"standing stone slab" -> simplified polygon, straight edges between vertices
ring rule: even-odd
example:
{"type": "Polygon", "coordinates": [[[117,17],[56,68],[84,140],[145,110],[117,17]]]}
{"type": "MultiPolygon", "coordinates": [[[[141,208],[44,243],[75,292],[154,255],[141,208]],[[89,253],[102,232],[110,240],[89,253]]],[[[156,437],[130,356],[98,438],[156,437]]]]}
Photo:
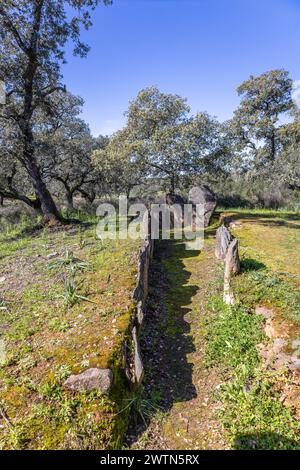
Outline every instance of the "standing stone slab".
{"type": "Polygon", "coordinates": [[[232,276],[238,274],[240,271],[240,264],[238,248],[238,241],[239,240],[235,239],[230,242],[225,259],[224,283],[224,302],[229,305],[233,305],[235,302],[233,293],[231,287],[231,280],[232,276]]]}
{"type": "Polygon", "coordinates": [[[134,347],[134,371],[136,384],[139,385],[142,383],[144,376],[144,369],[141,357],[139,343],[138,341],[136,327],[134,327],[132,331],[132,335],[134,347]]]}
{"type": "Polygon", "coordinates": [[[194,206],[199,205],[203,205],[204,211],[204,219],[203,223],[205,228],[209,226],[212,217],[216,207],[217,203],[215,194],[211,191],[209,187],[205,185],[200,185],[202,186],[196,187],[191,189],[189,193],[189,203],[194,206]]]}
{"type": "Polygon", "coordinates": [[[113,377],[112,370],[108,369],[90,368],[80,374],[76,375],[71,375],[64,383],[64,387],[70,390],[75,391],[86,391],[99,390],[103,393],[109,393],[112,385],[113,377]]]}
{"type": "Polygon", "coordinates": [[[170,206],[177,204],[183,206],[185,203],[184,199],[179,195],[177,194],[167,193],[166,196],[166,204],[168,204],[170,206]]]}
{"type": "Polygon", "coordinates": [[[227,253],[225,259],[225,276],[230,277],[239,273],[240,271],[240,263],[238,245],[238,241],[237,239],[233,239],[230,243],[228,247],[227,253]]]}
{"type": "Polygon", "coordinates": [[[219,227],[216,233],[216,240],[215,255],[217,259],[221,260],[225,260],[229,245],[232,240],[232,236],[230,232],[227,227],[224,226],[226,225],[221,225],[223,226],[219,227]]]}
{"type": "Polygon", "coordinates": [[[146,240],[140,250],[139,255],[138,266],[137,281],[137,285],[133,294],[133,298],[138,302],[142,301],[142,308],[146,300],[148,294],[149,274],[149,266],[152,253],[152,244],[151,240],[146,240]]]}

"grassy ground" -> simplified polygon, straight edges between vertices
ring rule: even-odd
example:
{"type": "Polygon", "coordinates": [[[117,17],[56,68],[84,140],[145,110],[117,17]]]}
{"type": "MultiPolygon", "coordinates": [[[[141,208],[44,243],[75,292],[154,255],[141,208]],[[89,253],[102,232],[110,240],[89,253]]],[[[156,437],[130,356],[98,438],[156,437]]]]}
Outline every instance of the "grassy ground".
{"type": "Polygon", "coordinates": [[[141,344],[146,374],[143,390],[133,396],[127,389],[120,371],[121,345],[126,336],[132,310],[131,295],[135,280],[137,241],[100,241],[95,239],[93,220],[91,225],[67,226],[60,230],[33,229],[25,222],[14,229],[9,228],[0,234],[0,360],[2,364],[0,371],[0,442],[2,448],[96,448],[119,447],[127,422],[127,413],[132,405],[132,417],[125,443],[127,447],[145,449],[300,449],[299,421],[300,413],[299,389],[300,381],[298,369],[290,370],[283,362],[280,367],[265,362],[262,350],[268,350],[275,341],[281,341],[284,347],[280,353],[283,357],[300,358],[300,220],[298,214],[264,211],[228,211],[233,220],[232,231],[239,240],[243,272],[233,280],[233,288],[237,304],[232,308],[222,303],[223,266],[214,257],[214,239],[216,224],[206,231],[205,247],[200,251],[187,251],[180,241],[164,241],[158,245],[152,267],[150,293],[141,344]],[[63,391],[62,383],[69,374],[95,366],[114,369],[115,381],[110,397],[98,394],[70,394],[63,391]],[[272,319],[267,321],[255,312],[258,307],[272,313],[272,319]],[[273,334],[271,338],[266,334],[266,323],[273,334]]]}
{"type": "Polygon", "coordinates": [[[206,242],[203,251],[187,251],[182,241],[162,241],[157,248],[152,266],[152,281],[145,324],[141,343],[146,372],[144,393],[136,404],[134,416],[127,438],[127,443],[131,448],[148,449],[222,449],[226,447],[222,427],[216,419],[216,410],[219,403],[213,398],[221,382],[217,368],[208,370],[204,361],[204,340],[205,328],[204,321],[208,313],[207,302],[211,295],[219,293],[222,288],[222,270],[214,256],[214,241],[215,227],[206,231],[206,242]]]}
{"type": "MultiPolygon", "coordinates": [[[[300,449],[299,420],[299,367],[292,371],[288,367],[289,352],[296,339],[300,339],[299,332],[300,292],[299,288],[300,262],[299,250],[300,246],[300,218],[294,214],[250,211],[230,213],[233,219],[232,230],[240,242],[242,263],[242,274],[234,279],[233,288],[237,303],[233,308],[224,305],[220,298],[210,300],[211,319],[207,329],[207,338],[208,344],[206,352],[208,365],[217,364],[223,366],[224,383],[221,388],[220,397],[223,403],[219,415],[232,447],[238,449],[300,449]],[[273,362],[267,364],[260,353],[262,347],[267,350],[274,346],[275,341],[281,341],[286,347],[278,354],[283,360],[278,368],[273,362]],[[270,324],[272,335],[268,339],[264,331],[265,320],[254,312],[258,306],[274,315],[270,324]]],[[[295,358],[298,346],[292,352],[295,358]]]]}
{"type": "Polygon", "coordinates": [[[237,303],[234,307],[228,307],[222,301],[223,267],[214,257],[214,244],[215,226],[207,230],[205,244],[202,252],[187,252],[182,243],[173,241],[160,243],[152,269],[152,282],[142,348],[146,368],[145,389],[137,402],[133,420],[127,438],[127,444],[133,448],[160,449],[300,449],[299,422],[299,390],[300,382],[297,370],[292,372],[285,366],[279,368],[266,365],[260,351],[272,342],[265,333],[265,319],[254,312],[257,307],[271,309],[280,327],[284,327],[285,341],[290,343],[300,336],[298,327],[300,306],[299,287],[299,235],[300,221],[298,215],[266,211],[236,212],[232,214],[234,221],[232,232],[240,239],[242,263],[242,274],[235,278],[233,287],[237,303]]]}
{"type": "Polygon", "coordinates": [[[119,447],[126,426],[127,402],[129,393],[120,371],[121,345],[126,337],[133,309],[131,295],[135,282],[138,241],[127,241],[98,240],[95,236],[95,221],[91,220],[87,224],[72,225],[54,229],[32,227],[26,220],[13,228],[8,226],[0,234],[0,361],[0,448],[5,449],[45,449],[76,448],[82,449],[119,447]],[[112,368],[114,372],[114,386],[109,397],[96,393],[70,393],[63,390],[62,383],[72,373],[79,373],[90,367],[112,368]]]}

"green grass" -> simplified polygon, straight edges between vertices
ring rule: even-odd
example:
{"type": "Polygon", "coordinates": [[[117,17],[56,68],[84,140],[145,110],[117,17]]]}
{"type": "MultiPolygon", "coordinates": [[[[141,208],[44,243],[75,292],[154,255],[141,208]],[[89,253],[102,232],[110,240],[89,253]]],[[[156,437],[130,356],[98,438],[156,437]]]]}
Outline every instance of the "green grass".
{"type": "Polygon", "coordinates": [[[1,339],[5,354],[1,356],[0,375],[0,418],[1,424],[0,449],[99,449],[120,447],[127,423],[128,410],[123,411],[125,400],[129,400],[132,395],[122,371],[122,345],[127,337],[134,310],[131,294],[135,286],[135,279],[139,241],[125,240],[97,240],[95,233],[95,217],[80,214],[85,223],[42,229],[36,225],[36,221],[25,220],[18,226],[6,226],[0,233],[0,269],[6,280],[1,285],[0,324],[1,339]],[[114,376],[114,384],[109,397],[97,393],[72,393],[63,389],[63,382],[68,375],[81,372],[89,367],[112,368],[114,376]]]}
{"type": "Polygon", "coordinates": [[[297,325],[300,321],[299,267],[297,250],[299,226],[299,217],[290,213],[259,210],[240,210],[233,215],[242,225],[233,231],[240,242],[240,249],[242,256],[242,273],[234,279],[232,285],[236,301],[236,306],[227,306],[219,298],[210,300],[208,307],[211,312],[206,323],[206,366],[220,368],[225,379],[217,395],[223,405],[219,412],[219,418],[225,429],[232,449],[300,449],[300,426],[293,409],[282,403],[281,396],[281,384],[289,384],[290,376],[287,370],[269,371],[258,354],[258,345],[267,341],[263,331],[263,318],[255,314],[255,306],[265,306],[297,325]],[[284,224],[277,224],[280,218],[284,220],[284,224]]]}
{"type": "Polygon", "coordinates": [[[209,302],[208,308],[216,314],[214,321],[208,320],[206,337],[208,346],[206,352],[206,362],[208,366],[220,363],[230,368],[234,368],[243,363],[247,364],[249,371],[257,366],[259,361],[258,353],[256,347],[257,344],[263,341],[264,337],[262,328],[263,324],[262,318],[256,315],[250,314],[241,306],[229,306],[224,304],[218,297],[209,302]]]}
{"type": "Polygon", "coordinates": [[[232,212],[236,214],[248,214],[260,216],[269,216],[275,218],[283,218],[287,217],[287,218],[296,216],[298,217],[300,216],[300,212],[295,210],[288,210],[284,208],[276,210],[272,209],[267,209],[259,208],[255,209],[243,208],[234,207],[236,208],[224,208],[220,207],[216,207],[219,212],[223,212],[230,213],[232,212]]]}
{"type": "Polygon", "coordinates": [[[239,449],[281,449],[300,448],[299,423],[294,416],[292,410],[281,403],[280,398],[280,393],[276,388],[277,380],[284,380],[283,373],[272,374],[265,369],[258,354],[257,345],[265,340],[262,327],[263,323],[261,318],[240,305],[232,307],[226,305],[218,298],[208,304],[212,314],[207,322],[207,332],[206,363],[209,368],[215,366],[223,369],[224,382],[221,386],[218,396],[223,405],[219,413],[219,418],[227,433],[232,448],[239,449]]]}
{"type": "Polygon", "coordinates": [[[224,406],[220,414],[221,421],[228,433],[233,448],[241,450],[277,450],[300,449],[299,422],[295,417],[291,409],[284,405],[280,400],[280,392],[275,389],[279,379],[277,374],[273,374],[259,367],[253,370],[249,369],[245,363],[241,363],[234,372],[232,380],[222,386],[221,393],[224,406]]]}
{"type": "MultiPolygon", "coordinates": [[[[247,308],[252,308],[259,304],[268,305],[280,312],[288,319],[300,324],[300,290],[290,282],[286,281],[295,278],[293,276],[283,275],[281,276],[267,269],[263,269],[256,271],[246,271],[240,276],[234,280],[234,287],[237,299],[247,308]]],[[[242,263],[242,266],[245,270],[247,263],[242,263]]]]}

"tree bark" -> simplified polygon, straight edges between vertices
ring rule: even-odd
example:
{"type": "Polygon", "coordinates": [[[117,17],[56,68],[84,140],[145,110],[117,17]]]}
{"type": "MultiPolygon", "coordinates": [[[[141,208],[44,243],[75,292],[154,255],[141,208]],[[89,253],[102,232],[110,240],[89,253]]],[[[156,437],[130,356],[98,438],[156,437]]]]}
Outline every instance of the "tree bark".
{"type": "Polygon", "coordinates": [[[24,76],[24,105],[21,119],[20,120],[20,128],[23,135],[24,147],[21,161],[24,165],[31,179],[35,191],[41,203],[41,209],[46,223],[57,223],[62,221],[54,201],[43,180],[39,169],[35,159],[35,149],[32,122],[31,122],[34,109],[33,101],[34,93],[34,83],[38,68],[38,59],[39,35],[42,19],[42,11],[44,0],[39,0],[36,4],[30,42],[30,46],[26,53],[28,61],[24,76]]]}
{"type": "Polygon", "coordinates": [[[74,209],[73,198],[73,193],[70,191],[66,191],[66,199],[67,207],[69,210],[73,210],[74,209]]]}
{"type": "Polygon", "coordinates": [[[36,208],[42,211],[45,223],[49,223],[53,224],[57,223],[61,221],[61,217],[58,211],[54,201],[51,195],[42,179],[38,166],[37,167],[33,154],[30,159],[27,154],[26,162],[26,166],[27,170],[32,182],[35,192],[37,196],[38,203],[36,208]]]}

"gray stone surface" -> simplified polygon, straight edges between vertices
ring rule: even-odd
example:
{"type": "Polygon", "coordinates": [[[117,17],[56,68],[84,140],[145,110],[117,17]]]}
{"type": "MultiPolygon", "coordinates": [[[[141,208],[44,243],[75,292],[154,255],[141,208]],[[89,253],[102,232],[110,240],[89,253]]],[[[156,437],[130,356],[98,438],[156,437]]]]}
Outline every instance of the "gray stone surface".
{"type": "Polygon", "coordinates": [[[233,239],[229,244],[227,252],[225,259],[224,280],[224,302],[229,305],[233,305],[235,302],[234,295],[231,286],[231,280],[232,276],[238,274],[240,271],[240,262],[238,248],[238,239],[233,239]]]}
{"type": "Polygon", "coordinates": [[[166,204],[170,205],[170,206],[175,204],[184,205],[185,201],[184,200],[180,195],[176,194],[167,193],[166,196],[166,204]]]}
{"type": "Polygon", "coordinates": [[[136,327],[134,327],[132,331],[132,335],[134,346],[134,362],[135,380],[137,385],[139,385],[142,383],[144,375],[144,369],[141,357],[139,343],[138,341],[136,327]]]}
{"type": "Polygon", "coordinates": [[[204,226],[205,228],[209,226],[212,217],[216,207],[217,203],[216,197],[214,193],[210,189],[207,185],[202,185],[191,189],[189,193],[189,203],[195,205],[193,206],[200,205],[204,205],[204,226]]]}
{"type": "Polygon", "coordinates": [[[64,383],[64,387],[70,390],[75,391],[86,391],[99,390],[103,393],[109,393],[112,385],[113,377],[112,370],[108,369],[90,368],[80,374],[76,375],[71,375],[64,383]]]}
{"type": "Polygon", "coordinates": [[[139,303],[140,301],[142,310],[148,294],[149,274],[149,266],[153,251],[153,240],[147,239],[144,243],[140,250],[138,262],[137,284],[134,292],[132,297],[139,303]]]}
{"type": "Polygon", "coordinates": [[[230,232],[227,227],[224,226],[226,225],[221,225],[223,226],[219,227],[216,233],[216,239],[215,256],[220,260],[225,260],[229,245],[232,240],[232,237],[230,232]]]}
{"type": "Polygon", "coordinates": [[[237,239],[233,239],[230,243],[228,247],[227,253],[225,259],[225,278],[229,278],[233,275],[239,274],[240,270],[240,263],[238,245],[238,241],[237,239]]]}

